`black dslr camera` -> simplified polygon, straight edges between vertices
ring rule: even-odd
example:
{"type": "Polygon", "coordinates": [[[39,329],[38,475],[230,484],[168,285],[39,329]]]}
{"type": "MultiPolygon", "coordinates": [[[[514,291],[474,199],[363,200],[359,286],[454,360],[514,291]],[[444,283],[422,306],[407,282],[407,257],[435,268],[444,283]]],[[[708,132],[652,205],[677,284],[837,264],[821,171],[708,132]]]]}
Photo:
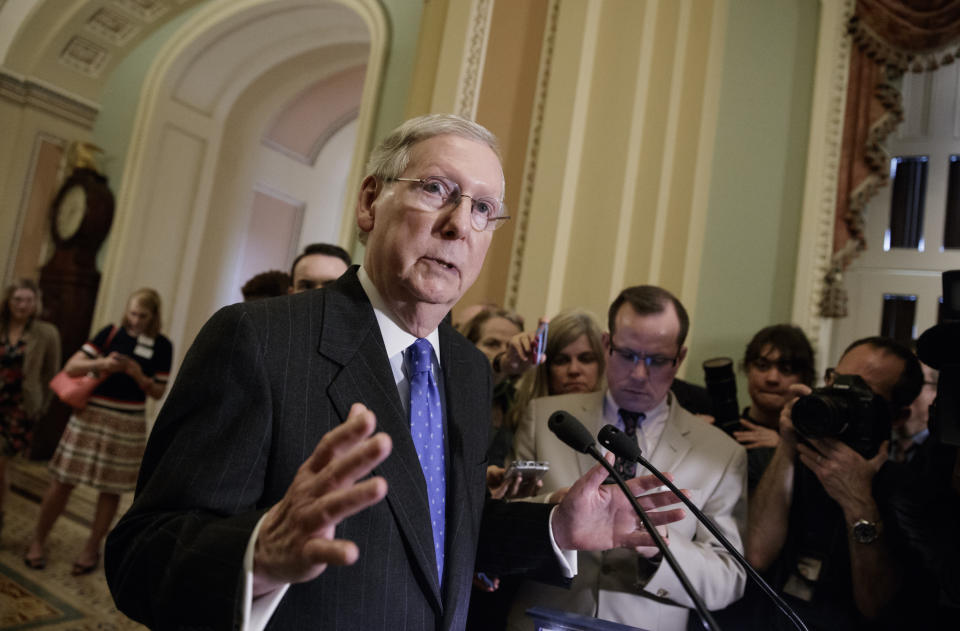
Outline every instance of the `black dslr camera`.
{"type": "Polygon", "coordinates": [[[882,442],[889,439],[891,432],[891,412],[889,403],[870,389],[859,375],[837,375],[831,386],[815,389],[811,394],[798,398],[792,409],[792,422],[798,433],[805,438],[835,438],[845,443],[865,458],[871,458],[876,455],[882,442]]]}

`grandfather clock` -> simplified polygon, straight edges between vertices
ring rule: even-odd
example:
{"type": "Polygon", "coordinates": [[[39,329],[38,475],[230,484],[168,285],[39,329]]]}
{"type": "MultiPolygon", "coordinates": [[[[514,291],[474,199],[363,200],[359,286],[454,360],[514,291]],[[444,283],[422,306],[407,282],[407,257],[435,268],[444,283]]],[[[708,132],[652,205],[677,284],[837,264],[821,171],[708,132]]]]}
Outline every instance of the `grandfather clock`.
{"type": "MultiPolygon", "coordinates": [[[[60,332],[64,362],[78,350],[89,336],[101,276],[96,267],[96,256],[111,227],[114,211],[114,197],[107,184],[107,178],[97,171],[92,154],[98,148],[85,144],[71,145],[69,153],[73,169],[56,194],[50,209],[50,225],[54,247],[53,255],[41,271],[39,283],[43,293],[44,318],[57,326],[60,332]]],[[[36,426],[31,458],[44,461],[51,456],[69,417],[70,408],[55,399],[49,412],[36,426]]]]}

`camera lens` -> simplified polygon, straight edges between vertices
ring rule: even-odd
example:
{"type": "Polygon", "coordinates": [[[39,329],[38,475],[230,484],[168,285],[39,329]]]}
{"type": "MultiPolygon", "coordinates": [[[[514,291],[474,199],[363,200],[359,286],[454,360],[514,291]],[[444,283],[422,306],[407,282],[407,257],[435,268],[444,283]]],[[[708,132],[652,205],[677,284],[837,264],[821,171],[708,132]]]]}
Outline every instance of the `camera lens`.
{"type": "Polygon", "coordinates": [[[702,363],[705,375],[705,382],[711,401],[713,413],[717,426],[728,432],[739,428],[739,408],[737,400],[736,385],[733,367],[733,362],[730,358],[721,357],[706,360],[702,363]]]}
{"type": "Polygon", "coordinates": [[[800,397],[793,406],[791,416],[795,428],[801,435],[812,438],[840,436],[846,430],[846,402],[842,399],[831,396],[816,393],[800,397]]]}

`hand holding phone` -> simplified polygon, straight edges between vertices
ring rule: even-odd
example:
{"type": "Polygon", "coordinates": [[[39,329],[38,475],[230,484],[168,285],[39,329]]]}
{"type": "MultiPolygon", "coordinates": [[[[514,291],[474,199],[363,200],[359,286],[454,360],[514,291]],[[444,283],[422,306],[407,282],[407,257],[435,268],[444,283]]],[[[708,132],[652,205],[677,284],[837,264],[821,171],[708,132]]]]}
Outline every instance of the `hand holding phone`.
{"type": "Polygon", "coordinates": [[[533,345],[533,349],[536,358],[534,363],[537,365],[541,364],[546,358],[547,339],[549,324],[549,320],[541,320],[535,335],[533,345]]]}
{"type": "Polygon", "coordinates": [[[540,487],[542,479],[549,469],[549,461],[514,461],[509,466],[504,477],[504,482],[508,489],[506,496],[510,498],[528,497],[535,494],[540,487]]]}

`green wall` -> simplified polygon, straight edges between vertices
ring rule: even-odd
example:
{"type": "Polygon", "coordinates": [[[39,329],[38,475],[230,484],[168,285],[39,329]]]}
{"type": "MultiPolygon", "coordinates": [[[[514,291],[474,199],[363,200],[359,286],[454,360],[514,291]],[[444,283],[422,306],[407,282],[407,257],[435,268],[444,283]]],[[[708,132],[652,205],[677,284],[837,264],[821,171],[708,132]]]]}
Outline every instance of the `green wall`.
{"type": "MultiPolygon", "coordinates": [[[[702,360],[726,355],[739,361],[751,336],[766,325],[790,322],[803,191],[820,6],[816,0],[730,0],[717,134],[710,190],[707,225],[696,308],[691,315],[694,340],[688,357],[687,376],[691,381],[703,383],[702,360]]],[[[742,375],[737,386],[741,407],[750,404],[742,375]]]]}
{"type": "Polygon", "coordinates": [[[390,35],[388,54],[381,86],[381,97],[375,119],[373,135],[371,141],[374,145],[404,120],[410,86],[412,82],[424,0],[380,0],[388,18],[390,35]]]}
{"type": "Polygon", "coordinates": [[[200,4],[181,13],[153,33],[142,42],[117,66],[105,85],[101,98],[101,110],[93,129],[94,141],[105,150],[104,169],[115,192],[119,189],[130,139],[134,124],[144,81],[152,63],[161,49],[181,26],[191,19],[204,4],[200,4]]]}

